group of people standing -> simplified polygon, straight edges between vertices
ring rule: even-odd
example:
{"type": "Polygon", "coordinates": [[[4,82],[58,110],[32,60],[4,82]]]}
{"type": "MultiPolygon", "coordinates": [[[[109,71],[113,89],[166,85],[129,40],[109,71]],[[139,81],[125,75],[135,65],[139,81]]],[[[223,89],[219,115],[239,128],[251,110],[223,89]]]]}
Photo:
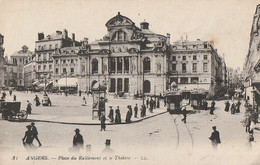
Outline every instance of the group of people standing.
{"type": "Polygon", "coordinates": [[[148,97],[146,100],[146,107],[150,109],[148,110],[152,113],[153,113],[153,109],[160,108],[160,99],[158,98],[153,98],[155,99],[151,98],[150,101],[148,97]]]}
{"type": "Polygon", "coordinates": [[[229,110],[230,109],[231,110],[231,114],[240,113],[240,107],[241,103],[239,99],[237,103],[233,102],[232,103],[231,108],[230,108],[230,104],[228,100],[225,104],[225,111],[228,112],[229,110]]]}

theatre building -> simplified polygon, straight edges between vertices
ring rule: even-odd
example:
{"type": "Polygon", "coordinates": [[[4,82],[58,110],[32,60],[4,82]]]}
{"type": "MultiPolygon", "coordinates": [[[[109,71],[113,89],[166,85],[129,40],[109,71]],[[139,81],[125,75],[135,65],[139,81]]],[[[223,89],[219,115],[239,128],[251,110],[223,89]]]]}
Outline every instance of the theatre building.
{"type": "Polygon", "coordinates": [[[87,44],[85,53],[80,53],[79,57],[78,66],[80,76],[78,79],[80,90],[91,90],[94,84],[98,82],[105,85],[107,88],[107,92],[117,94],[124,93],[130,95],[145,93],[147,95],[159,94],[166,90],[166,72],[167,68],[166,59],[166,48],[170,41],[170,35],[165,36],[152,32],[149,28],[149,22],[142,22],[139,29],[132,20],[118,13],[119,14],[112,18],[105,24],[107,28],[107,33],[101,40],[97,40],[88,44],[87,44]]]}

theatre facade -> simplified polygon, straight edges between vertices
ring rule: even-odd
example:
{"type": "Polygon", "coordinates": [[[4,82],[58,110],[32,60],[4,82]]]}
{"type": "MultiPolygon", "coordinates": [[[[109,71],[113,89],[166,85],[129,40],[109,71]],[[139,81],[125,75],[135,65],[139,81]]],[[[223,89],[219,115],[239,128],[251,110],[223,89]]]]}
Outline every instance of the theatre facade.
{"type": "MultiPolygon", "coordinates": [[[[170,42],[170,35],[165,36],[152,32],[149,28],[149,22],[142,22],[138,28],[132,20],[118,13],[119,14],[112,18],[105,24],[107,28],[107,33],[103,38],[103,39],[88,43],[87,39],[82,41],[82,45],[77,52],[73,51],[67,53],[67,59],[65,61],[71,62],[70,56],[74,58],[76,54],[79,58],[73,60],[76,64],[73,73],[68,73],[71,69],[60,68],[60,66],[56,66],[54,61],[54,68],[59,71],[54,73],[55,80],[54,85],[59,86],[63,86],[59,83],[59,79],[67,79],[77,78],[77,84],[78,90],[85,91],[91,91],[91,88],[97,83],[105,85],[107,88],[107,92],[117,94],[123,93],[130,96],[136,94],[157,95],[166,90],[166,72],[167,70],[166,57],[167,46],[170,42]],[[62,71],[66,72],[65,75],[62,71]]],[[[62,57],[62,52],[53,56],[57,60],[66,56],[66,52],[62,57]]],[[[64,67],[69,67],[70,65],[65,64],[64,67]]]]}

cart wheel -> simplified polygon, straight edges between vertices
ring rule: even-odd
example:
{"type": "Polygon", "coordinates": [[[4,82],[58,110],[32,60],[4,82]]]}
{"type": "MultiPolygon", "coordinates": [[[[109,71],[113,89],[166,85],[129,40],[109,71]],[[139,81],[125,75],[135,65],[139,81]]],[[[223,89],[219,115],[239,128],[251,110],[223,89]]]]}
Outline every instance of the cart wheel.
{"type": "Polygon", "coordinates": [[[22,110],[20,111],[18,116],[19,120],[23,120],[23,121],[27,119],[28,115],[25,110],[22,110]]]}

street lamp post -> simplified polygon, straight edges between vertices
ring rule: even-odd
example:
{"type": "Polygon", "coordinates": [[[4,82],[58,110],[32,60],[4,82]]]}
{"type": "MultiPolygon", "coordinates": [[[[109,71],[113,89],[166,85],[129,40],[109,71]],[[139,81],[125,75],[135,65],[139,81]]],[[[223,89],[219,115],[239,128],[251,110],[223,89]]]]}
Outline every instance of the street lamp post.
{"type": "Polygon", "coordinates": [[[66,77],[66,81],[65,92],[65,96],[67,96],[67,72],[65,72],[66,77]]]}

